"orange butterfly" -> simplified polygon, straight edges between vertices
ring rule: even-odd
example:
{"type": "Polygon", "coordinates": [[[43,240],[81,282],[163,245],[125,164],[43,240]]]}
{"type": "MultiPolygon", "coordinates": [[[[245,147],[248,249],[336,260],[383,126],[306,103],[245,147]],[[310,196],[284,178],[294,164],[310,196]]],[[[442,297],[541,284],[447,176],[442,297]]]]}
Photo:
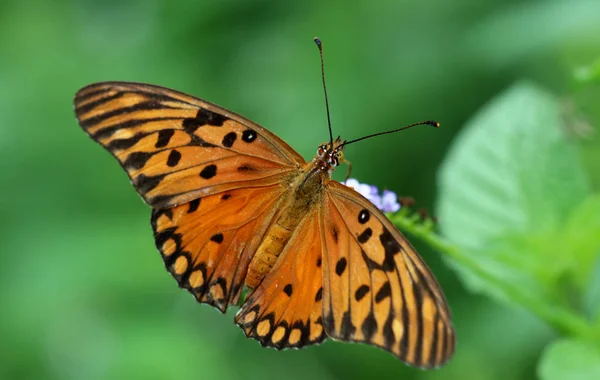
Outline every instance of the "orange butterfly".
{"type": "Polygon", "coordinates": [[[137,191],[153,209],[151,220],[157,246],[168,270],[182,287],[191,292],[199,302],[210,304],[224,313],[229,305],[237,305],[244,286],[251,290],[234,319],[247,336],[257,339],[262,345],[279,349],[320,343],[328,336],[338,340],[368,343],[383,348],[409,364],[424,368],[438,367],[450,359],[454,351],[455,338],[447,303],[436,280],[408,241],[376,207],[353,189],[331,179],[331,173],[343,160],[344,142],[338,138],[320,146],[314,159],[308,162],[277,136],[253,122],[216,105],[166,88],[144,84],[105,81],[82,88],[75,96],[75,113],[83,129],[119,160],[137,191]]]}

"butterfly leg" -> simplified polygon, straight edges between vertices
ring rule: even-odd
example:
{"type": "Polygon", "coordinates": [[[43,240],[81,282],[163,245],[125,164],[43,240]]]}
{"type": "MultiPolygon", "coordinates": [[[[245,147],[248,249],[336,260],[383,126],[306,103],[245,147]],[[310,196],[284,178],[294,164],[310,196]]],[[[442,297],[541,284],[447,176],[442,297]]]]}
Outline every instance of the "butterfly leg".
{"type": "Polygon", "coordinates": [[[344,164],[345,162],[348,166],[348,168],[345,180],[346,181],[350,178],[352,167],[352,166],[351,162],[345,159],[344,160],[344,164]]]}

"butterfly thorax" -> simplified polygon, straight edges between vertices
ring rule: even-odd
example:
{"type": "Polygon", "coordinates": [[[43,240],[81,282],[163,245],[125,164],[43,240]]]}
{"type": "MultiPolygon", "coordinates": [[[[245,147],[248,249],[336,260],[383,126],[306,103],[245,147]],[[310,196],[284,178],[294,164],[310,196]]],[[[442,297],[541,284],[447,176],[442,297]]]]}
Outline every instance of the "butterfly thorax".
{"type": "Polygon", "coordinates": [[[318,147],[317,154],[312,161],[308,162],[290,177],[288,184],[289,190],[278,205],[278,211],[274,217],[274,222],[266,232],[258,249],[249,266],[245,284],[251,288],[255,288],[272,268],[294,232],[301,221],[317,210],[316,205],[320,204],[325,187],[331,179],[331,174],[334,170],[343,160],[341,141],[338,137],[334,142],[333,148],[330,143],[325,143],[318,147]]]}

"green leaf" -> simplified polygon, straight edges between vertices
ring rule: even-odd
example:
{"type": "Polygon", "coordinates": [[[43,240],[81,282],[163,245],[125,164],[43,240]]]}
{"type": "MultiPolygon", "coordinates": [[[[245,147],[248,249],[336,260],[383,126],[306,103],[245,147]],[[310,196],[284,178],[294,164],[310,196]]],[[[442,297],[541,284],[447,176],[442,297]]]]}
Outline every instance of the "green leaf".
{"type": "MultiPolygon", "coordinates": [[[[561,229],[572,210],[583,200],[588,191],[587,181],[575,148],[565,135],[558,100],[549,93],[529,83],[520,83],[496,98],[471,120],[457,138],[439,174],[439,196],[438,210],[442,234],[474,259],[481,270],[514,286],[521,286],[524,291],[554,302],[561,296],[555,286],[559,278],[572,264],[571,253],[560,249],[562,236],[561,229]]],[[[497,286],[465,266],[455,263],[465,283],[473,289],[505,300],[510,299],[497,286]]]]}
{"type": "Polygon", "coordinates": [[[577,83],[585,85],[600,81],[600,59],[587,66],[583,66],[576,69],[573,74],[574,78],[577,83]]]}
{"type": "Polygon", "coordinates": [[[545,380],[581,380],[600,379],[600,351],[597,347],[590,343],[567,339],[556,341],[547,347],[543,354],[537,370],[540,379],[545,380]]]}
{"type": "Polygon", "coordinates": [[[600,251],[600,194],[593,194],[585,199],[573,212],[569,217],[563,230],[564,236],[564,244],[562,248],[569,254],[566,255],[572,276],[581,288],[587,286],[597,258],[600,251]]]}

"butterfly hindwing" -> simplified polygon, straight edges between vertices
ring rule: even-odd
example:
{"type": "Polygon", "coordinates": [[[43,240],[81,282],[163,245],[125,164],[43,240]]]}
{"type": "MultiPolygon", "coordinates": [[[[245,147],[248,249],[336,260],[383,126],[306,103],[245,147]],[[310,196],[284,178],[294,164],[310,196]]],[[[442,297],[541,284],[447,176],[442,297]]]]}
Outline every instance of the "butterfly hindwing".
{"type": "Polygon", "coordinates": [[[116,157],[127,172],[135,188],[150,205],[161,208],[182,204],[204,196],[241,187],[270,185],[281,181],[285,174],[304,162],[301,156],[275,135],[262,127],[230,111],[196,98],[165,88],[143,84],[119,82],[106,82],[86,86],[75,95],[75,112],[81,126],[93,139],[102,145],[116,157]]]}
{"type": "Polygon", "coordinates": [[[272,269],[260,284],[250,295],[236,315],[236,322],[243,330],[247,336],[257,339],[261,345],[280,349],[293,347],[297,348],[322,342],[326,338],[322,320],[322,280],[321,255],[322,249],[318,226],[318,213],[314,209],[297,226],[272,269]]]}
{"type": "Polygon", "coordinates": [[[324,245],[323,262],[323,320],[327,335],[340,340],[369,343],[389,351],[407,363],[422,368],[438,367],[451,358],[454,350],[454,333],[445,299],[436,281],[411,245],[375,206],[352,189],[332,180],[328,185],[321,214],[321,231],[324,245]]]}
{"type": "Polygon", "coordinates": [[[162,210],[153,210],[152,223],[157,247],[161,253],[167,269],[177,281],[180,286],[189,290],[199,302],[212,305],[224,312],[229,304],[237,304],[245,279],[249,263],[274,216],[277,210],[275,206],[285,189],[277,184],[267,187],[237,189],[200,198],[189,203],[162,210]]]}

